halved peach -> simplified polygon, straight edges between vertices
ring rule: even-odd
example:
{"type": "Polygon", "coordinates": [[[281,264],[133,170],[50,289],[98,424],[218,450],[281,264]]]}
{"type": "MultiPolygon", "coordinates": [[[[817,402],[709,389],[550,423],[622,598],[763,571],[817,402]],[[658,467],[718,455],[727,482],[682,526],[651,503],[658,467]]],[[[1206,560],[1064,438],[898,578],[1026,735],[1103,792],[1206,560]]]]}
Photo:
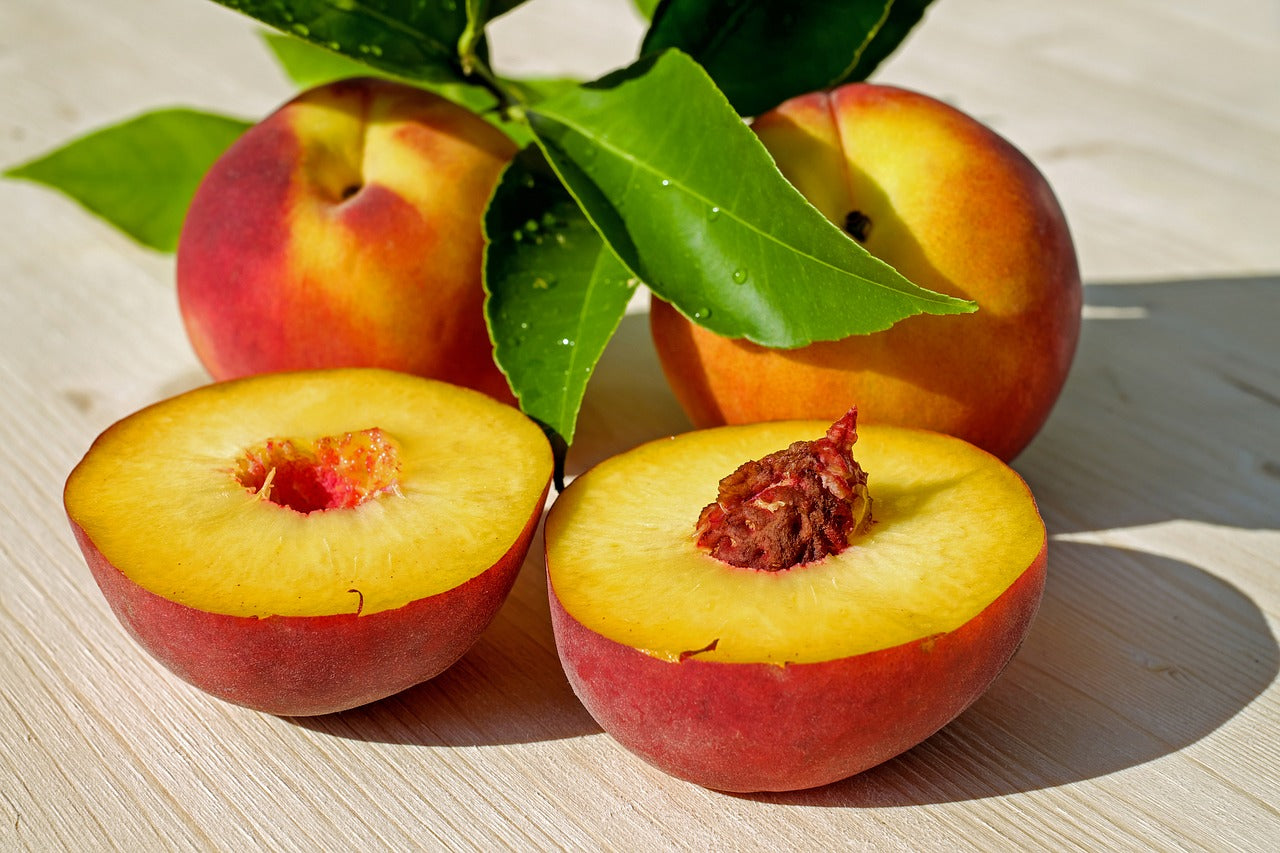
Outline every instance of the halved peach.
{"type": "Polygon", "coordinates": [[[1046,533],[1032,496],[1019,476],[994,456],[952,436],[875,424],[862,429],[855,463],[849,451],[855,436],[851,414],[827,431],[824,422],[797,421],[714,428],[646,444],[601,463],[575,480],[556,500],[545,522],[546,562],[557,649],[574,690],[601,727],[639,756],[677,777],[726,791],[794,790],[822,785],[856,774],[911,748],[948,723],[988,688],[1015,652],[1031,624],[1045,581],[1046,533]],[[813,547],[814,536],[826,537],[834,547],[813,547]],[[728,476],[745,460],[766,460],[728,476]]]}
{"type": "Polygon", "coordinates": [[[66,512],[91,571],[115,614],[141,645],[182,678],[225,700],[279,715],[310,715],[338,711],[385,697],[443,672],[467,651],[501,606],[524,560],[547,494],[552,468],[551,448],[539,427],[515,409],[472,390],[376,368],[270,374],[205,386],[148,407],[106,429],[71,473],[63,493],[66,512]]]}

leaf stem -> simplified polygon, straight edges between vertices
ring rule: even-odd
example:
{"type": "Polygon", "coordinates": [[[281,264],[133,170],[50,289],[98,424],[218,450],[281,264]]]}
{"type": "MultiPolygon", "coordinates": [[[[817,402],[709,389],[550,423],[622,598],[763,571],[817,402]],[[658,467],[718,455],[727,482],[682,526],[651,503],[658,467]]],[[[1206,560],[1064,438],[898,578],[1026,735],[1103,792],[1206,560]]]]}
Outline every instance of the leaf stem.
{"type": "Polygon", "coordinates": [[[526,110],[528,103],[518,87],[506,85],[501,78],[484,61],[474,57],[464,58],[462,68],[467,77],[476,81],[493,94],[498,102],[494,109],[503,121],[529,126],[529,120],[526,110]]]}

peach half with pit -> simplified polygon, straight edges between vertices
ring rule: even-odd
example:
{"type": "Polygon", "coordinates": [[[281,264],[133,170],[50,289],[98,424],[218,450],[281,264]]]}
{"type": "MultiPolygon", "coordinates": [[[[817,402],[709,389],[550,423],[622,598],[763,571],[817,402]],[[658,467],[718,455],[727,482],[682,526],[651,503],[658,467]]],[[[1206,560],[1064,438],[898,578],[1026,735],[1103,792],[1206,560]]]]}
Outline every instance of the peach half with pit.
{"type": "Polygon", "coordinates": [[[548,492],[553,456],[542,430],[517,410],[476,391],[371,367],[269,374],[204,386],[150,406],[108,427],[71,472],[64,489],[65,509],[88,566],[115,615],[138,643],[177,675],[221,699],[278,715],[312,715],[340,711],[389,696],[445,671],[468,650],[501,607],[526,556],[548,492]]]}
{"type": "Polygon", "coordinates": [[[492,190],[517,147],[504,133],[467,109],[422,89],[390,81],[358,78],[331,83],[305,91],[244,133],[214,164],[203,179],[188,210],[178,244],[176,270],[179,307],[192,347],[215,381],[274,371],[361,366],[395,369],[478,389],[508,403],[515,400],[495,361],[483,314],[482,259],[484,244],[482,216],[492,190]]]}
{"type": "Polygon", "coordinates": [[[642,445],[601,463],[574,480],[553,504],[545,523],[546,562],[557,650],[573,690],[601,727],[632,752],[670,774],[712,789],[737,792],[796,790],[823,785],[857,774],[914,747],[955,718],[995,681],[1026,635],[1043,594],[1046,566],[1046,531],[1030,491],[1020,477],[999,459],[954,436],[877,424],[856,429],[852,411],[836,422],[784,421],[707,429],[642,445]]]}
{"type": "Polygon", "coordinates": [[[795,418],[836,419],[848,400],[857,400],[864,423],[888,423],[953,434],[1010,461],[1040,430],[1062,390],[1076,349],[1081,323],[1082,287],[1077,259],[1065,216],[1044,175],[1013,144],[968,114],[927,95],[891,86],[857,83],[790,99],[751,124],[784,176],[823,214],[874,255],[926,289],[976,301],[978,312],[961,316],[924,315],[907,318],[885,331],[786,350],[719,336],[693,323],[669,304],[655,299],[650,313],[653,338],[670,386],[695,427],[795,418]]]}

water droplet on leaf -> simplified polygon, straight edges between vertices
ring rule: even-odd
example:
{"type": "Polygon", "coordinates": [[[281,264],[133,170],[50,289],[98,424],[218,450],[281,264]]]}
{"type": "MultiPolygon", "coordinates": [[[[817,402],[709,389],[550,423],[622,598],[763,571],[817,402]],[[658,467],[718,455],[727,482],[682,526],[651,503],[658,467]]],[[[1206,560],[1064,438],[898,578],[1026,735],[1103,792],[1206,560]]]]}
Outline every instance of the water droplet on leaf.
{"type": "Polygon", "coordinates": [[[748,278],[748,272],[744,269],[740,268],[734,270],[732,274],[732,279],[735,284],[742,284],[746,282],[748,278]]]}

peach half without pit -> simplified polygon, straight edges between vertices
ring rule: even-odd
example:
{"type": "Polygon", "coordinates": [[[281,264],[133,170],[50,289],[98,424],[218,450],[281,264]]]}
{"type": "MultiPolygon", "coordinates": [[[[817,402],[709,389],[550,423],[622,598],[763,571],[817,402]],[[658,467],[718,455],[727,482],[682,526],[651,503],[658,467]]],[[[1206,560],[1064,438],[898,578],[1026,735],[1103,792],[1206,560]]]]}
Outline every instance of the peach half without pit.
{"type": "Polygon", "coordinates": [[[279,715],[312,715],[340,711],[389,696],[441,673],[465,653],[501,607],[525,558],[550,485],[551,449],[540,428],[515,409],[478,392],[401,373],[367,368],[270,374],[209,385],[159,402],[116,423],[99,436],[66,481],[64,503],[71,527],[101,591],[126,630],[149,652],[183,679],[224,700],[279,715]]]}
{"type": "Polygon", "coordinates": [[[557,498],[545,522],[546,560],[553,624],[559,655],[574,691],[601,727],[630,751],[676,777],[713,789],[737,792],[799,790],[847,778],[908,750],[954,719],[992,684],[1025,637],[1044,591],[1047,534],[1032,496],[1022,479],[999,459],[957,438],[903,427],[874,424],[856,431],[852,411],[834,425],[819,421],[782,421],[707,429],[649,443],[605,461],[580,476],[557,498]]]}

